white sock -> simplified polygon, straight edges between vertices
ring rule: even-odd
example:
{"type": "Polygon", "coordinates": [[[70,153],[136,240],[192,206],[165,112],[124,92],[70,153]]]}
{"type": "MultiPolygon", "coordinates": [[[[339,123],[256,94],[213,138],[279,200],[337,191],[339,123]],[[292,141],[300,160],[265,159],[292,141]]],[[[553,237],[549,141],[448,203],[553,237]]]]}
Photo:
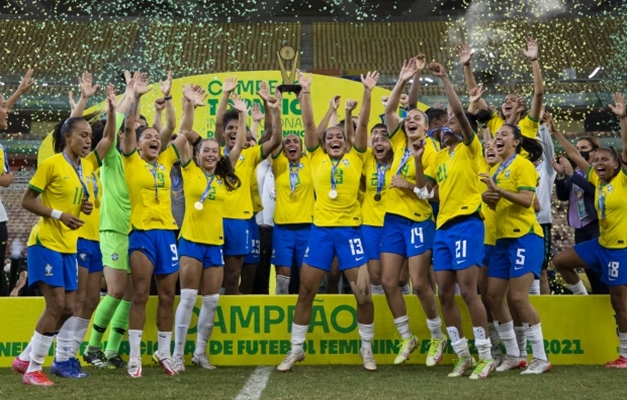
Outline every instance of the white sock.
{"type": "Polygon", "coordinates": [[[55,352],[55,360],[58,362],[64,362],[69,360],[69,358],[73,357],[72,351],[75,332],[75,322],[78,317],[71,317],[65,321],[57,335],[57,344],[55,352]]]}
{"type": "Polygon", "coordinates": [[[303,344],[306,338],[306,334],[308,330],[309,324],[305,325],[299,325],[295,323],[292,323],[291,344],[292,342],[292,352],[303,352],[303,344]]]}
{"type": "Polygon", "coordinates": [[[220,295],[218,294],[202,296],[202,304],[198,319],[197,338],[194,354],[197,355],[205,355],[207,350],[207,345],[211,336],[212,331],[214,324],[215,313],[220,295]]]}
{"type": "Polygon", "coordinates": [[[411,338],[412,334],[410,330],[409,322],[409,319],[407,315],[405,315],[394,319],[394,323],[396,326],[398,331],[402,338],[403,339],[407,339],[411,338]]]}
{"type": "Polygon", "coordinates": [[[143,331],[141,330],[128,330],[128,335],[130,350],[130,357],[141,357],[141,342],[143,331]]]}
{"type": "Polygon", "coordinates": [[[441,317],[437,317],[433,319],[427,319],[427,325],[430,331],[432,340],[433,339],[440,339],[444,337],[444,335],[442,331],[442,322],[440,318],[441,317]]]}
{"type": "Polygon", "coordinates": [[[461,295],[461,289],[458,283],[456,283],[455,286],[455,295],[461,295]]]}
{"type": "Polygon", "coordinates": [[[570,290],[574,295],[587,295],[588,293],[586,289],[581,280],[580,280],[575,284],[571,284],[565,283],[566,288],[570,290]]]}
{"type": "Polygon", "coordinates": [[[48,336],[35,332],[32,341],[31,345],[30,362],[28,367],[27,372],[28,373],[34,372],[42,370],[43,363],[45,358],[49,351],[55,336],[48,336]]]}
{"type": "Polygon", "coordinates": [[[276,278],[276,289],[275,293],[278,295],[285,294],[289,294],[289,286],[291,278],[289,276],[277,275],[276,278]]]}
{"type": "Polygon", "coordinates": [[[452,344],[454,342],[458,342],[462,339],[457,328],[453,326],[446,328],[448,335],[452,344]]]}
{"type": "Polygon", "coordinates": [[[543,336],[541,328],[541,323],[532,326],[528,326],[527,331],[527,338],[531,344],[534,359],[539,359],[544,361],[548,361],[548,359],[545,352],[543,336]]]}
{"type": "Polygon", "coordinates": [[[359,333],[362,343],[361,348],[365,350],[372,350],[372,345],[371,343],[374,337],[374,323],[370,324],[364,324],[358,323],[358,327],[359,333]]]}
{"type": "Polygon", "coordinates": [[[530,289],[529,294],[534,295],[539,295],[540,293],[540,280],[538,279],[534,279],[530,289]]]}
{"type": "Polygon", "coordinates": [[[627,358],[627,333],[619,332],[620,350],[620,355],[624,357],[625,358],[627,358]]]}
{"type": "Polygon", "coordinates": [[[17,357],[21,360],[24,361],[30,361],[30,353],[32,349],[32,344],[34,337],[33,335],[30,340],[28,344],[24,349],[20,355],[17,357]]]}
{"type": "Polygon", "coordinates": [[[494,325],[498,332],[501,340],[505,346],[507,355],[511,357],[520,357],[520,352],[516,339],[516,334],[515,336],[513,321],[510,321],[502,324],[494,320],[494,325]]]}
{"type": "Polygon", "coordinates": [[[405,285],[400,287],[401,292],[403,295],[407,295],[411,294],[411,288],[409,284],[410,283],[405,284],[405,285]]]}
{"type": "Polygon", "coordinates": [[[72,357],[76,357],[76,355],[80,348],[84,340],[88,327],[90,320],[78,317],[76,317],[74,334],[72,352],[72,357]]]}
{"type": "Polygon", "coordinates": [[[527,327],[523,326],[515,326],[514,328],[516,337],[517,345],[519,349],[521,359],[522,358],[527,358],[527,338],[526,334],[527,330],[527,327]]]}
{"type": "Polygon", "coordinates": [[[181,289],[180,301],[175,314],[175,339],[174,356],[183,356],[185,343],[193,309],[197,298],[198,290],[192,289],[181,289]]]}
{"type": "Polygon", "coordinates": [[[499,334],[493,322],[488,322],[488,332],[491,343],[492,349],[495,350],[500,348],[500,339],[499,334]]]}
{"type": "Polygon", "coordinates": [[[487,337],[486,330],[482,327],[473,327],[473,331],[475,339],[475,345],[477,349],[479,354],[479,358],[485,360],[492,360],[491,345],[491,341],[487,337]]]}
{"type": "MultiPolygon", "coordinates": [[[[471,357],[468,346],[468,342],[466,338],[462,338],[454,342],[451,338],[452,344],[451,342],[452,347],[459,358],[467,358],[471,357]]],[[[447,330],[449,329],[447,326],[447,330]]],[[[455,330],[457,331],[456,327],[455,330]]]]}
{"type": "Polygon", "coordinates": [[[172,332],[158,331],[158,346],[157,350],[161,358],[171,358],[171,342],[172,332]]]}
{"type": "Polygon", "coordinates": [[[384,290],[382,285],[375,285],[371,284],[371,294],[374,295],[380,294],[384,294],[384,290]]]}

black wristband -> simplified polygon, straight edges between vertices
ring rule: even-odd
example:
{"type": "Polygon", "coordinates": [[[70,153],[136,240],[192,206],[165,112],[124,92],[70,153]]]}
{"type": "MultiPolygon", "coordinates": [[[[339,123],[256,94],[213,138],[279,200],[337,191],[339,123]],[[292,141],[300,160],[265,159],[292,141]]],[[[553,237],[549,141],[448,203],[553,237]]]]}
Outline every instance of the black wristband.
{"type": "Polygon", "coordinates": [[[172,100],[172,96],[166,96],[165,98],[164,96],[164,101],[172,100]]]}
{"type": "Polygon", "coordinates": [[[538,61],[538,58],[534,58],[536,59],[530,59],[530,62],[538,61]]]}

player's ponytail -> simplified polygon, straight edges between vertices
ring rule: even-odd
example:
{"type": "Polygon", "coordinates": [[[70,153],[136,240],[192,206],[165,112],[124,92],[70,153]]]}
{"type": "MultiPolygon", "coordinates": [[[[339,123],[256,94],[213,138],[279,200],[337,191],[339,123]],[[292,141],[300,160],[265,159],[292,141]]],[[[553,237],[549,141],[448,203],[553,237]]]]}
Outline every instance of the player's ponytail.
{"type": "Polygon", "coordinates": [[[86,119],[82,117],[71,117],[56,124],[53,130],[52,134],[54,153],[61,153],[65,147],[66,143],[65,136],[66,134],[71,133],[75,126],[79,121],[86,121],[86,119]]]}
{"type": "Polygon", "coordinates": [[[229,158],[227,157],[221,156],[216,165],[215,174],[223,180],[228,191],[235,190],[241,186],[241,181],[235,173],[234,169],[229,158]]]}
{"type": "Polygon", "coordinates": [[[518,154],[524,149],[528,154],[528,160],[533,163],[542,157],[543,153],[543,149],[541,144],[538,140],[529,138],[523,136],[520,129],[517,125],[511,124],[504,124],[504,126],[508,126],[512,131],[515,140],[519,140],[519,144],[516,148],[516,153],[518,154]]]}

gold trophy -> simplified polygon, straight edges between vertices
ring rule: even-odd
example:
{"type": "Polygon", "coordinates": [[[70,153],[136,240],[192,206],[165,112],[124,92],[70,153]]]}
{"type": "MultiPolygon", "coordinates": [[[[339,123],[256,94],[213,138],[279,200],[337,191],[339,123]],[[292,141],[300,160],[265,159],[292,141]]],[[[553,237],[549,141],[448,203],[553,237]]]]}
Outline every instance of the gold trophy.
{"type": "Polygon", "coordinates": [[[287,92],[293,92],[298,96],[302,88],[299,84],[295,84],[296,74],[296,67],[298,59],[298,53],[290,46],[283,46],[277,54],[283,80],[283,84],[278,86],[278,90],[282,93],[287,92]],[[289,61],[291,65],[291,70],[289,74],[286,70],[285,65],[289,61]]]}

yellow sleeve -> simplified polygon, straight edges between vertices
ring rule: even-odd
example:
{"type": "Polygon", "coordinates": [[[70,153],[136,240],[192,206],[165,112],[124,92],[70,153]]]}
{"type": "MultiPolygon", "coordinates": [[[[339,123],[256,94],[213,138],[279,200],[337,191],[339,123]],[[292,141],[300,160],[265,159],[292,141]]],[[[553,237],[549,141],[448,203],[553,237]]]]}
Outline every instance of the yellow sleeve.
{"type": "Polygon", "coordinates": [[[4,149],[0,144],[0,176],[1,176],[6,172],[4,166],[5,166],[4,149]]]}
{"type": "Polygon", "coordinates": [[[435,167],[433,164],[430,164],[424,171],[425,178],[435,183],[437,182],[435,178],[436,174],[435,167]]]}
{"type": "Polygon", "coordinates": [[[51,182],[52,177],[53,173],[54,164],[50,162],[47,162],[51,159],[46,159],[37,169],[34,175],[29,182],[28,187],[37,192],[42,193],[51,182]]]}
{"type": "Polygon", "coordinates": [[[164,152],[159,155],[160,160],[164,165],[171,166],[177,161],[181,158],[180,157],[177,149],[175,145],[170,145],[164,152]]]}
{"type": "Polygon", "coordinates": [[[92,151],[80,162],[90,164],[91,170],[96,171],[102,164],[102,162],[99,157],[96,151],[92,151]]]}
{"type": "Polygon", "coordinates": [[[391,144],[392,148],[394,148],[398,145],[399,145],[407,140],[405,134],[402,130],[401,128],[403,121],[400,122],[397,128],[389,137],[391,144]]]}
{"type": "Polygon", "coordinates": [[[493,116],[492,117],[486,124],[490,131],[493,137],[494,136],[498,130],[505,122],[496,112],[493,112],[493,116]]]}
{"type": "Polygon", "coordinates": [[[466,147],[468,149],[468,153],[470,157],[477,158],[483,158],[483,148],[476,134],[473,133],[471,140],[467,143],[463,143],[466,147]]]}
{"type": "Polygon", "coordinates": [[[519,121],[518,125],[521,130],[521,134],[526,137],[534,139],[537,137],[539,126],[539,122],[533,119],[528,115],[519,121]]]}
{"type": "Polygon", "coordinates": [[[535,168],[531,162],[521,163],[521,167],[517,168],[517,177],[516,181],[517,187],[519,191],[526,190],[535,192],[538,182],[539,177],[537,172],[535,168]]]}
{"type": "Polygon", "coordinates": [[[586,179],[597,187],[599,186],[599,178],[597,173],[593,166],[591,165],[588,170],[586,174],[586,179]]]}

